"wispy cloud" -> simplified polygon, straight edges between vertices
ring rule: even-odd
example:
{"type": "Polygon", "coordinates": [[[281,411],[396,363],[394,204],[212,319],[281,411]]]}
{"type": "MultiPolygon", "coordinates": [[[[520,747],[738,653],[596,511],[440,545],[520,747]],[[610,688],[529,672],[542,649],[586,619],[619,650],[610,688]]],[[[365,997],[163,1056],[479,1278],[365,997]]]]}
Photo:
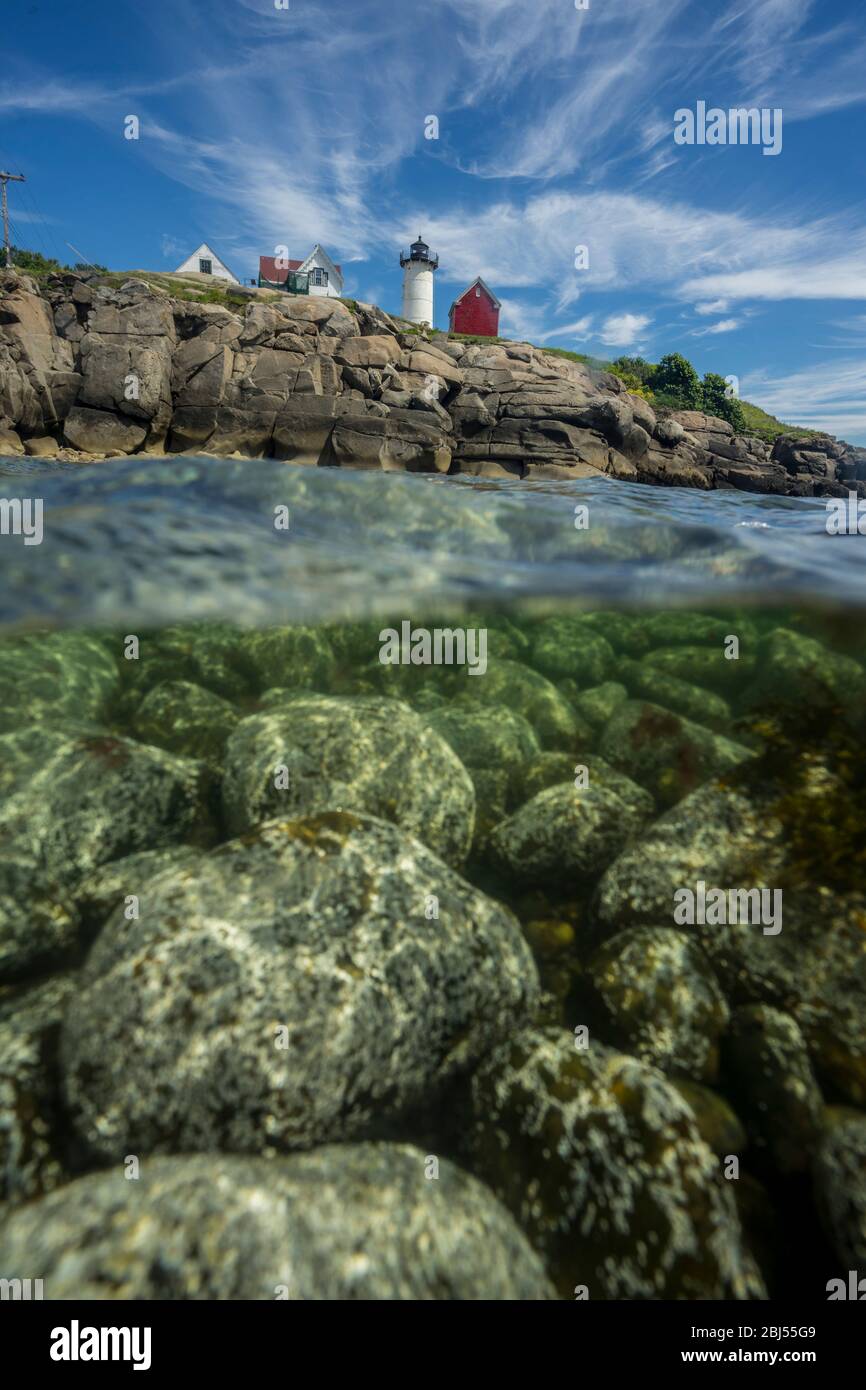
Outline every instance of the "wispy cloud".
{"type": "Polygon", "coordinates": [[[866,356],[843,363],[837,361],[819,363],[784,375],[774,376],[760,372],[747,374],[740,381],[741,394],[787,423],[818,429],[846,438],[863,438],[866,433],[866,356]]]}
{"type": "Polygon", "coordinates": [[[604,322],[600,336],[600,340],[605,346],[618,347],[630,347],[640,338],[650,321],[649,316],[627,313],[609,316],[604,322]]]}

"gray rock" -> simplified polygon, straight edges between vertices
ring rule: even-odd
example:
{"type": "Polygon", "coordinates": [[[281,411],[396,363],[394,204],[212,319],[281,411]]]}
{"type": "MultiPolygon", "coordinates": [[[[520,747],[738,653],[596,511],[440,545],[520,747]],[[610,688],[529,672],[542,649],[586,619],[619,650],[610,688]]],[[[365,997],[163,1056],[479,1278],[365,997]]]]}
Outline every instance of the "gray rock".
{"type": "Polygon", "coordinates": [[[0,644],[0,732],[19,730],[24,723],[38,724],[53,729],[61,722],[89,723],[101,720],[118,684],[118,669],[104,638],[83,631],[36,633],[20,637],[6,637],[0,644]]]}
{"type": "Polygon", "coordinates": [[[738,786],[726,781],[708,783],[665,815],[609,866],[599,883],[592,926],[603,935],[634,925],[674,924],[675,894],[683,888],[695,892],[698,881],[729,892],[781,891],[781,932],[764,922],[698,922],[687,928],[706,952],[731,1003],[766,1004],[791,1014],[802,1030],[817,1074],[856,1104],[866,1104],[866,1040],[861,1029],[866,987],[866,958],[861,947],[866,906],[862,893],[841,893],[819,882],[802,884],[800,852],[784,820],[785,803],[771,786],[738,786]]]}
{"type": "Polygon", "coordinates": [[[0,1265],[8,1277],[26,1277],[36,1267],[44,1279],[44,1297],[55,1300],[535,1300],[555,1297],[539,1259],[507,1213],[481,1184],[442,1158],[437,1179],[425,1177],[428,1156],[406,1144],[334,1145],[276,1161],[221,1156],[144,1159],[139,1180],[126,1180],[121,1169],[85,1177],[11,1217],[0,1237],[0,1265]]]}
{"type": "Polygon", "coordinates": [[[62,1127],[56,1058],[57,1038],[64,1005],[75,988],[75,974],[65,974],[25,990],[0,992],[0,1203],[17,1204],[50,1191],[66,1180],[66,1171],[57,1138],[62,1127]]]}
{"type": "Polygon", "coordinates": [[[144,914],[131,923],[117,910],[97,938],[66,1018],[62,1041],[65,1095],[74,1126],[92,1153],[107,1160],[131,1153],[207,1151],[267,1153],[381,1133],[408,1107],[429,1102],[438,1085],[476,1061],[523,1019],[538,994],[537,973],[517,922],[506,909],[477,892],[420,844],[381,821],[343,813],[300,821],[274,821],[202,858],[194,867],[168,871],[151,882],[144,914]]]}
{"type": "Polygon", "coordinates": [[[741,640],[739,657],[726,658],[724,642],[719,642],[716,646],[680,645],[656,649],[643,658],[645,664],[687,683],[705,687],[711,691],[735,698],[742,696],[753,679],[757,666],[757,653],[741,640]]]}
{"type": "Polygon", "coordinates": [[[474,793],[468,773],[447,743],[428,727],[423,719],[402,702],[375,697],[338,698],[315,695],[300,695],[278,708],[243,720],[232,735],[226,749],[223,801],[229,831],[239,833],[274,816],[293,817],[331,810],[352,810],[382,817],[420,839],[449,862],[460,863],[467,855],[473,834],[474,793]]]}
{"type": "Polygon", "coordinates": [[[806,1170],[819,1135],[823,1114],[823,1100],[800,1028],[790,1015],[762,1004],[736,1009],[723,1048],[724,1068],[728,1091],[745,1123],[756,1152],[781,1174],[806,1170]]]}
{"type": "Polygon", "coordinates": [[[669,807],[709,779],[735,766],[752,755],[748,748],[650,702],[631,700],[618,706],[605,728],[599,748],[601,754],[610,764],[638,782],[652,793],[661,807],[669,807]]]}
{"type": "Polygon", "coordinates": [[[530,800],[540,792],[568,781],[574,781],[578,764],[573,756],[566,753],[548,751],[541,753],[529,763],[525,770],[519,804],[530,800]]]}
{"type": "Polygon", "coordinates": [[[243,635],[241,646],[244,660],[252,671],[254,687],[261,692],[276,688],[306,688],[323,690],[329,688],[334,672],[334,656],[325,633],[319,629],[300,626],[260,629],[243,635]]]}
{"type": "Polygon", "coordinates": [[[614,664],[613,651],[606,639],[596,631],[586,627],[579,617],[563,616],[545,619],[538,627],[532,649],[532,665],[550,678],[569,676],[575,679],[582,690],[598,685],[608,679],[614,664]]]}
{"type": "Polygon", "coordinates": [[[634,782],[609,768],[601,759],[588,760],[588,786],[576,787],[574,780],[541,791],[498,827],[489,841],[491,854],[502,870],[520,883],[573,881],[575,876],[596,877],[644,826],[654,810],[651,796],[634,782]]]}
{"type": "Polygon", "coordinates": [[[614,937],[593,956],[587,972],[605,1015],[611,1041],[661,1070],[700,1081],[714,1081],[718,1068],[718,1043],[729,1021],[729,1009],[708,960],[693,939],[683,932],[662,928],[633,928],[614,937]]]}
{"type": "Polygon", "coordinates": [[[202,832],[207,788],[203,765],[120,738],[104,735],[66,740],[57,746],[51,757],[12,793],[0,808],[0,897],[5,906],[0,917],[0,978],[13,978],[49,963],[73,945],[75,937],[74,888],[81,878],[106,862],[145,848],[154,849],[176,843],[202,832]],[[33,923],[28,931],[25,907],[34,898],[33,923]]]}
{"type": "Polygon", "coordinates": [[[184,756],[216,763],[221,761],[227,740],[239,721],[240,715],[229,702],[210,691],[187,681],[167,681],[154,686],[147,694],[136,712],[133,729],[139,740],[184,756]]]}
{"type": "Polygon", "coordinates": [[[543,748],[572,750],[591,737],[588,727],[578,716],[572,705],[551,682],[537,672],[516,661],[498,659],[489,665],[485,675],[471,681],[466,692],[459,697],[461,703],[488,706],[505,704],[523,716],[533,727],[543,748]]]}
{"type": "Polygon", "coordinates": [[[538,739],[532,727],[524,717],[505,705],[474,709],[452,705],[435,711],[426,718],[427,725],[451,747],[470,773],[479,769],[505,772],[509,795],[516,795],[521,784],[526,766],[539,752],[538,739]]]}
{"type": "Polygon", "coordinates": [[[843,1267],[838,1274],[844,1276],[849,1269],[856,1269],[861,1278],[866,1267],[866,1115],[851,1111],[828,1111],[828,1123],[821,1138],[813,1168],[816,1200],[825,1230],[843,1267]]]}
{"type": "MultiPolygon", "coordinates": [[[[574,705],[579,715],[596,731],[601,730],[608,721],[613,713],[628,697],[628,692],[625,686],[615,681],[608,681],[584,691],[575,698],[574,705]]],[[[621,664],[617,669],[617,675],[621,674],[621,664]]]]}
{"type": "Polygon", "coordinates": [[[761,1278],[744,1249],[733,1192],[720,1177],[718,1161],[700,1137],[688,1105],[657,1069],[596,1043],[579,1052],[570,1033],[548,1028],[519,1032],[482,1063],[471,1082],[475,1123],[469,1135],[473,1166],[516,1217],[537,1250],[544,1254],[562,1296],[573,1298],[576,1285],[585,1285],[590,1299],[759,1298],[765,1295],[761,1278]]]}
{"type": "Polygon", "coordinates": [[[628,692],[634,697],[639,697],[707,728],[717,731],[731,728],[732,716],[730,706],[720,695],[659,670],[643,662],[622,661],[616,673],[628,687],[628,692]]]}

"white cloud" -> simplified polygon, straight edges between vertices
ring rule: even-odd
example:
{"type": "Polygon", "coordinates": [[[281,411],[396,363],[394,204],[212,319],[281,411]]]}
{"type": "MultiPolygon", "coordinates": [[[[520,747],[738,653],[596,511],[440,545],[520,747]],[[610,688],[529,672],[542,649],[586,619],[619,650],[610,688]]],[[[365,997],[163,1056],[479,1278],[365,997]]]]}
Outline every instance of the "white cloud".
{"type": "Polygon", "coordinates": [[[708,335],[714,335],[726,333],[736,330],[740,326],[740,321],[735,318],[731,318],[722,320],[701,330],[693,330],[691,336],[700,337],[708,335]]]}
{"type": "Polygon", "coordinates": [[[699,315],[705,316],[717,313],[724,313],[728,307],[728,301],[723,299],[718,299],[713,301],[696,304],[694,307],[694,312],[699,315]]]}
{"type": "Polygon", "coordinates": [[[627,313],[609,316],[604,322],[600,336],[601,341],[605,346],[626,347],[633,345],[639,338],[650,321],[649,316],[627,313]]]}
{"type": "Polygon", "coordinates": [[[847,362],[819,363],[775,378],[766,373],[749,373],[740,380],[740,392],[743,397],[759,405],[785,422],[832,433],[853,443],[866,444],[866,358],[861,357],[847,362]]]}

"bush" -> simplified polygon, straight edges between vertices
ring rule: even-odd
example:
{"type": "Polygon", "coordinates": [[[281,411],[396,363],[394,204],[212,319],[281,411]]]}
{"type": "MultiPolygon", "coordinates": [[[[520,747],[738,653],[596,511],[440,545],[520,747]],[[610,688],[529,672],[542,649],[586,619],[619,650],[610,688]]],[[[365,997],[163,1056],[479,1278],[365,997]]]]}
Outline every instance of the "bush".
{"type": "Polygon", "coordinates": [[[674,409],[699,410],[703,408],[702,388],[698,375],[691,363],[679,353],[673,353],[662,357],[650,379],[649,384],[653,392],[658,398],[662,395],[675,401],[674,409]]]}
{"type": "Polygon", "coordinates": [[[722,418],[732,425],[736,433],[744,433],[746,429],[746,421],[738,399],[727,394],[727,388],[724,378],[715,373],[706,373],[703,378],[702,389],[703,409],[709,414],[722,418]]]}

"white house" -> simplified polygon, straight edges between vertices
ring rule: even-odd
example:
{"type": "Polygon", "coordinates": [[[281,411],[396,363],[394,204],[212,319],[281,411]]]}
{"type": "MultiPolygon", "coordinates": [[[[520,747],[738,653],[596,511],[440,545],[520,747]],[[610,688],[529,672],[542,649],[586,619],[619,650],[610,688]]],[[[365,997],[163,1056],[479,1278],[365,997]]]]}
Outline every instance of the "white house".
{"type": "Polygon", "coordinates": [[[203,243],[199,248],[178,267],[175,273],[194,272],[212,276],[216,279],[226,281],[235,284],[241,283],[235,275],[207,244],[203,243]]]}
{"type": "Polygon", "coordinates": [[[344,277],[341,266],[333,262],[327,252],[317,243],[304,261],[275,256],[261,256],[259,264],[259,284],[284,285],[290,273],[309,274],[309,295],[342,297],[344,277]]]}

